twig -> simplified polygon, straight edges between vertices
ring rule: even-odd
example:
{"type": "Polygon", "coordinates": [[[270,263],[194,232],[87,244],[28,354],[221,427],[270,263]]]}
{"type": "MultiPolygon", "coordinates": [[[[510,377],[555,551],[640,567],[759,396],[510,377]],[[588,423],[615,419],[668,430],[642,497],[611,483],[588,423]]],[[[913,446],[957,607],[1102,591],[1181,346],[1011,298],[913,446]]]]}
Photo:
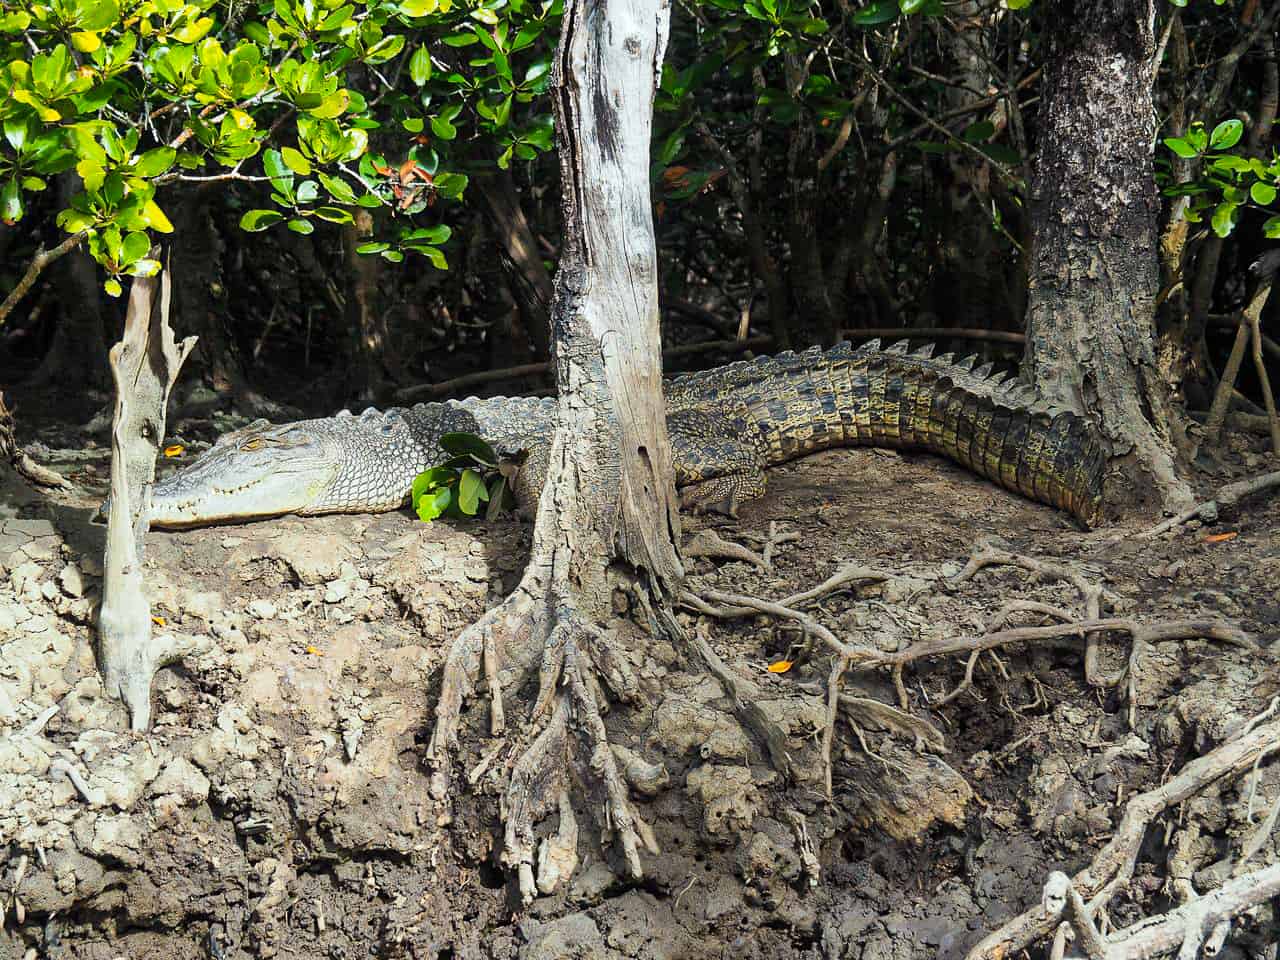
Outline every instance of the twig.
{"type": "Polygon", "coordinates": [[[30,289],[40,274],[46,267],[77,247],[88,234],[87,230],[70,235],[53,248],[46,250],[42,247],[37,250],[23,275],[0,306],[0,326],[2,326],[15,306],[30,289]]]}
{"type": "MultiPolygon", "coordinates": [[[[398,400],[405,402],[442,397],[466,387],[498,381],[508,380],[545,373],[552,369],[547,361],[476,372],[432,384],[424,384],[398,389],[395,395],[398,400]]],[[[721,340],[704,342],[671,348],[662,353],[665,360],[707,352],[740,353],[770,346],[774,339],[765,335],[741,340],[721,340]]]]}
{"type": "MultiPolygon", "coordinates": [[[[1256,362],[1261,366],[1260,317],[1270,297],[1275,269],[1261,259],[1253,267],[1261,267],[1256,288],[1243,312],[1243,321],[1238,326],[1232,349],[1216,390],[1204,428],[1207,439],[1211,442],[1217,442],[1249,341],[1253,338],[1256,362]]],[[[1274,401],[1266,389],[1267,412],[1273,425],[1273,438],[1276,452],[1280,452],[1280,425],[1276,425],[1274,401]]],[[[1269,382],[1265,378],[1265,368],[1263,368],[1263,383],[1269,387],[1269,382]]]]}
{"type": "MultiPolygon", "coordinates": [[[[1131,879],[1148,825],[1164,811],[1181,803],[1219,779],[1238,775],[1250,768],[1259,752],[1280,744],[1280,720],[1258,726],[1246,735],[1222,744],[1209,753],[1186,764],[1179,773],[1162,785],[1131,798],[1116,833],[1090,865],[1072,878],[1072,885],[1088,902],[1089,915],[1095,915],[1121,886],[1131,879]]],[[[987,960],[1015,956],[1034,941],[1051,933],[1063,918],[1066,901],[1037,904],[983,939],[967,955],[968,960],[987,960]]],[[[1159,954],[1159,950],[1138,951],[1136,943],[1147,943],[1148,930],[1165,929],[1161,923],[1149,928],[1139,923],[1116,957],[1147,957],[1159,954]]],[[[1280,883],[1280,865],[1250,875],[1253,889],[1271,889],[1264,884],[1280,883]]],[[[1226,898],[1244,899],[1234,879],[1223,886],[1226,898]]],[[[1175,944],[1182,942],[1188,925],[1183,918],[1175,944]]],[[[1209,899],[1209,895],[1189,905],[1194,908],[1209,899]]],[[[1109,950],[1122,941],[1112,936],[1109,950]]]]}
{"type": "Polygon", "coordinates": [[[1220,488],[1213,499],[1203,502],[1136,535],[1136,539],[1152,539],[1195,518],[1208,523],[1216,522],[1221,512],[1234,509],[1238,502],[1254,494],[1280,485],[1280,471],[1275,471],[1252,478],[1232,482],[1220,488]]]}
{"type": "Polygon", "coordinates": [[[759,687],[752,681],[739,675],[726,665],[710,645],[703,628],[699,625],[688,642],[712,675],[721,682],[734,705],[735,714],[763,740],[774,768],[788,780],[794,775],[791,760],[786,750],[786,736],[782,729],[767,716],[759,705],[762,695],[759,687]]]}
{"type": "Polygon", "coordinates": [[[764,571],[770,571],[772,567],[770,562],[763,556],[740,544],[725,540],[713,529],[704,529],[693,535],[682,548],[682,552],[685,557],[701,557],[730,559],[749,563],[764,571]]]}
{"type": "Polygon", "coordinates": [[[52,760],[49,767],[50,774],[61,774],[67,777],[86,802],[94,807],[103,806],[107,803],[105,792],[101,789],[90,787],[84,777],[73,763],[60,757],[52,760]]]}
{"type": "Polygon", "coordinates": [[[18,475],[36,488],[43,491],[52,490],[70,491],[73,484],[60,474],[37,463],[17,445],[13,412],[5,405],[3,394],[0,392],[0,456],[9,462],[18,475]]]}

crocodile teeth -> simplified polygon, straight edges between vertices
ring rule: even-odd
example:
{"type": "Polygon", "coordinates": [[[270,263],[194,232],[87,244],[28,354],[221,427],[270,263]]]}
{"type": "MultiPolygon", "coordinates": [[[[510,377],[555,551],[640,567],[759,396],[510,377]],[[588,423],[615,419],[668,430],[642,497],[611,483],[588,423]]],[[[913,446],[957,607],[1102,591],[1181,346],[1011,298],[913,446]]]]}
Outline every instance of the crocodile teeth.
{"type": "Polygon", "coordinates": [[[927,343],[910,355],[913,357],[921,359],[927,359],[931,358],[936,347],[935,343],[927,343]]]}
{"type": "Polygon", "coordinates": [[[906,339],[902,339],[885,348],[883,352],[890,355],[906,355],[909,351],[910,341],[906,339]]]}
{"type": "Polygon", "coordinates": [[[989,362],[977,367],[973,370],[974,377],[980,380],[986,380],[991,375],[993,368],[993,364],[989,362]]]}
{"type": "Polygon", "coordinates": [[[881,338],[875,338],[864,343],[858,352],[864,354],[877,353],[881,351],[881,338]]]}
{"type": "Polygon", "coordinates": [[[977,355],[969,355],[956,362],[956,366],[966,373],[971,372],[978,360],[977,355]]]}

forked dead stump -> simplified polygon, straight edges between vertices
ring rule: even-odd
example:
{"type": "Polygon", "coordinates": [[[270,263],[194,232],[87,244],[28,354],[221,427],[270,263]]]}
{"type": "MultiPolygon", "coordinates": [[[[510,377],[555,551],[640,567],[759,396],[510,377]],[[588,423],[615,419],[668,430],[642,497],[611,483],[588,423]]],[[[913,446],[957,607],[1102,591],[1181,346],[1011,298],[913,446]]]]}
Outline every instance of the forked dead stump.
{"type": "Polygon", "coordinates": [[[168,321],[170,297],[169,271],[161,275],[159,310],[152,309],[157,283],[153,276],[133,279],[122,339],[110,349],[109,360],[117,395],[112,434],[111,495],[108,515],[102,600],[99,619],[99,657],[106,693],[123,701],[129,710],[132,730],[143,731],[149,727],[151,680],[158,669],[187,652],[183,644],[169,634],[155,635],[141,571],[156,461],[164,435],[168,397],[182,365],[196,343],[194,335],[177,344],[168,321]]]}

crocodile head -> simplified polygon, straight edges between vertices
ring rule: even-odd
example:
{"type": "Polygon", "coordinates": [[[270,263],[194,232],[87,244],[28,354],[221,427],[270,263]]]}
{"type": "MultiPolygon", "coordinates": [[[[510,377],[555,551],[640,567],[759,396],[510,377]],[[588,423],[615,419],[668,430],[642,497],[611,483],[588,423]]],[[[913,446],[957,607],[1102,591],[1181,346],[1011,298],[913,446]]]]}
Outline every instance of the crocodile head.
{"type": "Polygon", "coordinates": [[[152,528],[172,528],[223,521],[244,521],[281,515],[323,512],[346,459],[339,437],[315,421],[274,426],[261,419],[241,429],[221,436],[215,445],[188,466],[162,480],[153,487],[150,520],[152,528]]]}

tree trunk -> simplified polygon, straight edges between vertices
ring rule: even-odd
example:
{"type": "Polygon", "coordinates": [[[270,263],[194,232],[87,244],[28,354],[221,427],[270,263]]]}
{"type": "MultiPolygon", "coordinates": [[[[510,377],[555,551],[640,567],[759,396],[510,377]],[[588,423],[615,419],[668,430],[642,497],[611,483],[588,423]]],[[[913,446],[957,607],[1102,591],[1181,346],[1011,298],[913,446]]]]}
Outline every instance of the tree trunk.
{"type": "Polygon", "coordinates": [[[110,351],[110,366],[117,391],[112,433],[111,495],[109,501],[102,595],[98,624],[100,638],[99,658],[106,694],[124,702],[129,711],[132,731],[145,731],[150,726],[150,685],[157,670],[192,649],[191,642],[166,633],[155,634],[143,574],[143,557],[156,459],[163,444],[169,395],[182,365],[197,341],[194,336],[177,343],[169,323],[171,276],[167,268],[160,277],[134,278],[122,338],[110,351]],[[161,287],[160,304],[152,303],[157,285],[161,287]]]}
{"type": "MultiPolygon", "coordinates": [[[[65,305],[55,330],[51,344],[44,358],[28,380],[32,386],[72,380],[86,387],[105,388],[110,382],[110,373],[106,359],[107,350],[104,332],[102,277],[98,266],[83,243],[56,264],[56,275],[65,294],[55,299],[65,305]]],[[[62,208],[69,208],[71,198],[80,190],[80,180],[73,171],[58,177],[58,201],[62,208]]]]}
{"type": "Polygon", "coordinates": [[[478,177],[473,181],[484,204],[497,240],[503,265],[511,279],[513,292],[518,302],[525,332],[533,347],[535,360],[545,360],[549,355],[549,311],[553,294],[552,281],[538,251],[536,240],[520,205],[514,181],[508,171],[497,170],[490,176],[478,177]]]}
{"type": "Polygon", "coordinates": [[[1178,510],[1191,503],[1190,489],[1179,476],[1170,437],[1172,412],[1154,364],[1154,302],[1157,290],[1156,221],[1158,206],[1152,163],[1154,120],[1152,96],[1154,0],[1060,0],[1052,6],[1054,21],[1074,26],[1053,32],[1045,73],[1040,118],[1041,138],[1033,198],[1033,248],[1030,272],[1025,368],[1034,384],[1050,402],[1093,418],[1112,447],[1107,500],[1118,507],[1155,504],[1178,510]]]}
{"type": "Polygon", "coordinates": [[[360,402],[376,402],[387,393],[387,369],[385,363],[388,355],[390,335],[385,312],[379,310],[377,301],[380,258],[358,254],[357,249],[374,231],[373,215],[368,209],[358,209],[354,215],[354,222],[344,228],[344,254],[347,270],[345,302],[345,320],[353,354],[349,371],[348,394],[359,398],[360,402]]]}
{"type": "Polygon", "coordinates": [[[555,888],[576,862],[576,827],[567,791],[570,771],[576,771],[604,834],[616,836],[629,874],[640,876],[639,844],[653,847],[651,833],[632,811],[601,720],[602,681],[623,700],[636,688],[624,658],[612,650],[617,634],[602,628],[611,613],[612,589],[607,574],[616,565],[628,574],[644,604],[662,610],[684,576],[678,551],[679,518],[662,391],[656,256],[649,187],[649,149],[653,101],[668,30],[669,7],[665,0],[571,0],[566,9],[551,83],[561,165],[565,237],[555,287],[551,339],[559,392],[558,425],[550,450],[532,450],[522,470],[545,470],[529,567],[514,594],[457,638],[447,660],[429,755],[436,767],[432,793],[447,798],[463,702],[483,668],[490,700],[490,731],[505,730],[502,690],[537,672],[540,688],[531,718],[517,731],[527,748],[514,767],[502,807],[505,824],[503,862],[517,873],[524,902],[555,888]],[[539,871],[534,874],[537,823],[558,810],[561,830],[538,851],[539,871]]]}

